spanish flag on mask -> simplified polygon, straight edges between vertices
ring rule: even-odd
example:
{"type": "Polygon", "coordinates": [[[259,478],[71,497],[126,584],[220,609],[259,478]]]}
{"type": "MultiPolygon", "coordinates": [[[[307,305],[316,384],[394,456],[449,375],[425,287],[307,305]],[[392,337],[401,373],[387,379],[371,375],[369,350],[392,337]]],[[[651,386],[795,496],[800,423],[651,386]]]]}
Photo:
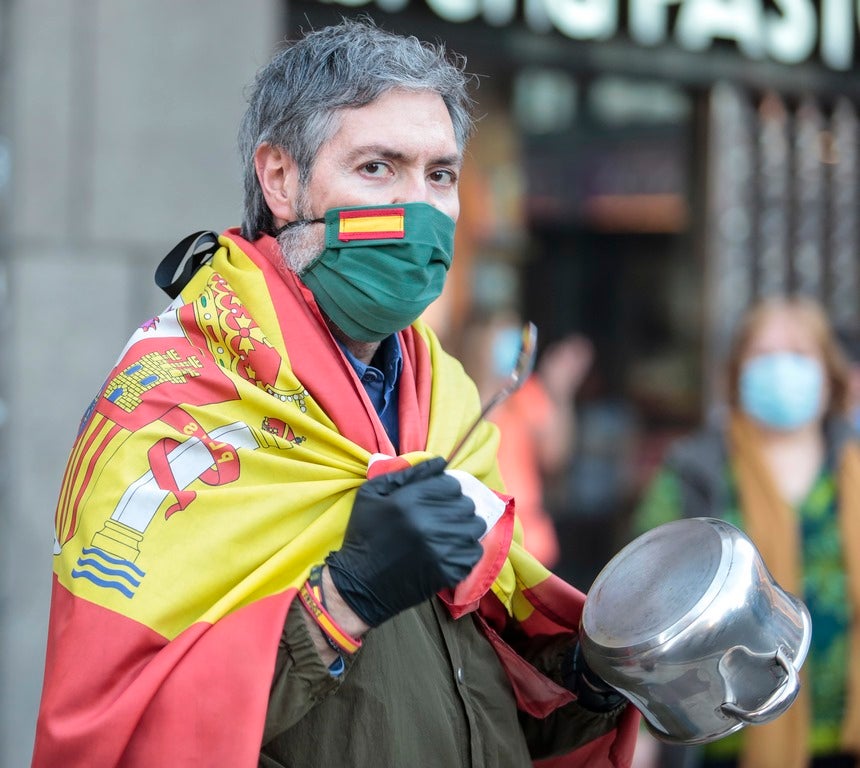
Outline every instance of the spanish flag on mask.
{"type": "Polygon", "coordinates": [[[339,222],[338,239],[342,241],[376,239],[396,239],[405,237],[405,208],[389,207],[377,209],[343,210],[339,212],[339,222]]]}

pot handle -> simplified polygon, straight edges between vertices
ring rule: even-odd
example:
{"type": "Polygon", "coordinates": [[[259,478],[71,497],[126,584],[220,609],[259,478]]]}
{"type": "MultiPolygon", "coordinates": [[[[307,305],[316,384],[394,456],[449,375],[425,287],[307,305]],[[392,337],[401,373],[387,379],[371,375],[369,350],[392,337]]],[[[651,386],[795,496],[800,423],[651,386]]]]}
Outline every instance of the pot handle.
{"type": "Polygon", "coordinates": [[[734,717],[747,724],[759,724],[768,722],[784,711],[791,704],[799,689],[798,674],[793,664],[787,655],[785,647],[781,645],[776,651],[775,660],[783,669],[788,678],[780,685],[760,708],[750,711],[738,706],[737,703],[728,701],[721,704],[720,709],[726,714],[734,717]]]}

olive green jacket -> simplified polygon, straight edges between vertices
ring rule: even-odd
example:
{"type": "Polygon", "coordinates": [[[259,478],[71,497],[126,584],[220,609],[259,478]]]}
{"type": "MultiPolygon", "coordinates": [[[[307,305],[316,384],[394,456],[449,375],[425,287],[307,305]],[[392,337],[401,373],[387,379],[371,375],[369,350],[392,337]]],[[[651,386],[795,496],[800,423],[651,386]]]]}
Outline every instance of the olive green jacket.
{"type": "MultiPolygon", "coordinates": [[[[467,767],[508,768],[531,766],[533,759],[563,753],[613,729],[624,707],[609,714],[593,714],[571,702],[542,721],[518,712],[509,682],[494,650],[469,614],[455,621],[436,598],[398,615],[368,633],[341,677],[333,677],[317,654],[297,601],[292,604],[280,646],[259,765],[264,767],[317,768],[340,766],[395,768],[449,768],[467,767]]],[[[561,681],[560,665],[572,638],[534,644],[529,660],[557,683],[561,681]]]]}

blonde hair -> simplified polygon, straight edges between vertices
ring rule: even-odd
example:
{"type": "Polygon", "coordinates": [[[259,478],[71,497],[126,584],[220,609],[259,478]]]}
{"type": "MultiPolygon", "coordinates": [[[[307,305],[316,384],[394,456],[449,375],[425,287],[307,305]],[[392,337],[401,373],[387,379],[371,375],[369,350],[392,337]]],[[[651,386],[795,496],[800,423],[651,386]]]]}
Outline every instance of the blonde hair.
{"type": "Polygon", "coordinates": [[[778,312],[785,312],[790,314],[810,331],[818,347],[829,383],[830,397],[826,415],[831,416],[847,412],[849,402],[849,367],[838,343],[833,329],[822,306],[812,298],[800,296],[766,298],[755,303],[747,310],[738,327],[732,343],[727,362],[727,384],[729,405],[736,410],[739,406],[739,380],[743,359],[753,338],[771,315],[778,312]]]}

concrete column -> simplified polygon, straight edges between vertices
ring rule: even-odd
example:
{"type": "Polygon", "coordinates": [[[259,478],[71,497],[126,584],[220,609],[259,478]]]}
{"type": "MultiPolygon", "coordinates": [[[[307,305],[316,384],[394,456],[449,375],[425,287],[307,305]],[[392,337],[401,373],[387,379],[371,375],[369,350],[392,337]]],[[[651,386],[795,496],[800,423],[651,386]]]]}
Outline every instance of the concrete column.
{"type": "Polygon", "coordinates": [[[168,303],[151,281],[157,261],[182,237],[201,228],[220,230],[241,221],[241,183],[235,136],[244,101],[243,90],[286,32],[279,0],[146,0],[0,0],[0,59],[4,95],[0,125],[0,170],[6,141],[13,163],[7,186],[0,172],[0,301],[5,301],[0,332],[0,395],[7,406],[7,421],[0,420],[3,460],[0,512],[0,765],[29,765],[41,684],[50,589],[53,514],[65,462],[81,416],[133,329],[168,303]]]}

